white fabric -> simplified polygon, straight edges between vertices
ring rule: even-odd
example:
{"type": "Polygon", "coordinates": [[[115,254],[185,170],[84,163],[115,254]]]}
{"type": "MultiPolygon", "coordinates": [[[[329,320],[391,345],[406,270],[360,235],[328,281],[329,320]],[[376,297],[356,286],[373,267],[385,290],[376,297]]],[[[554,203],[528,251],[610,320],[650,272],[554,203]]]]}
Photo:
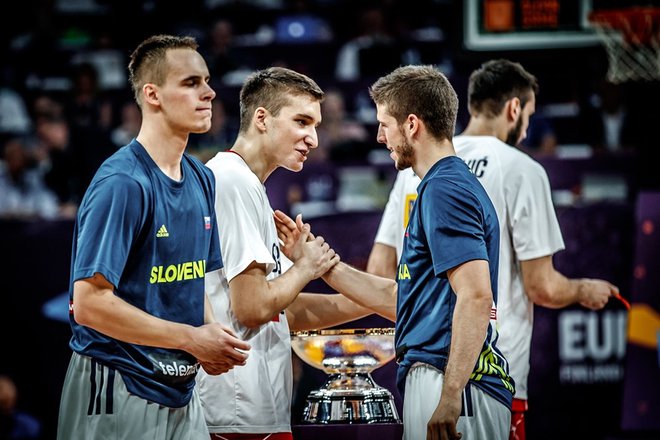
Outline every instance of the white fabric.
{"type": "Polygon", "coordinates": [[[272,321],[259,327],[250,329],[240,324],[231,309],[228,282],[243,271],[253,261],[267,265],[267,280],[275,278],[291,266],[291,262],[279,251],[279,243],[272,210],[263,185],[239,155],[229,152],[220,152],[206,164],[214,172],[216,180],[216,209],[224,268],[206,275],[206,287],[217,320],[231,328],[239,338],[247,341],[251,346],[247,363],[219,376],[211,376],[200,370],[197,382],[208,427],[211,433],[259,433],[290,432],[290,410],[292,391],[292,375],[290,335],[285,313],[278,314],[279,322],[272,321]]]}
{"type": "MultiPolygon", "coordinates": [[[[443,373],[430,365],[419,363],[412,366],[406,377],[405,392],[403,407],[403,423],[404,429],[403,440],[417,440],[426,438],[428,423],[440,400],[444,377],[443,373]]],[[[457,421],[457,431],[462,433],[462,439],[477,440],[508,440],[510,426],[511,412],[505,405],[475,386],[468,384],[462,395],[462,414],[457,421]]]]}
{"type": "Polygon", "coordinates": [[[417,187],[421,180],[413,173],[412,168],[409,168],[402,171],[398,172],[392,188],[375,238],[375,242],[380,243],[396,248],[397,261],[399,261],[402,252],[403,242],[403,235],[408,222],[409,216],[413,203],[417,197],[417,187]]]}
{"type": "MultiPolygon", "coordinates": [[[[453,142],[456,152],[470,167],[485,188],[497,212],[500,228],[500,243],[497,316],[499,338],[497,345],[508,360],[516,388],[515,398],[527,400],[527,382],[529,371],[530,348],[533,325],[533,304],[525,293],[520,270],[520,262],[554,254],[565,248],[552,200],[550,186],[546,173],[542,166],[528,155],[491,136],[455,136],[453,142]]],[[[403,225],[404,207],[400,204],[405,194],[418,185],[420,179],[409,170],[399,171],[375,241],[394,246],[390,236],[380,233],[380,229],[386,230],[385,225],[395,225],[397,236],[394,241],[399,259],[404,230],[403,225]]]]}

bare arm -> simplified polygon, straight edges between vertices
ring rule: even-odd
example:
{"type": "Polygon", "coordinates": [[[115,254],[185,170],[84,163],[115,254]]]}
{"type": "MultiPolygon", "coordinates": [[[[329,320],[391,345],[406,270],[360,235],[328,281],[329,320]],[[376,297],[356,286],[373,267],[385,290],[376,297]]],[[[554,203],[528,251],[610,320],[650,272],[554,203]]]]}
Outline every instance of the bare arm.
{"type": "Polygon", "coordinates": [[[607,281],[596,279],[570,279],[561,274],[554,268],[551,255],[531,260],[521,261],[521,268],[525,290],[531,301],[539,305],[550,308],[561,308],[572,304],[579,303],[585,307],[596,310],[603,308],[607,303],[610,297],[618,294],[618,288],[607,281]]]}
{"type": "MultiPolygon", "coordinates": [[[[328,285],[354,302],[370,309],[393,322],[396,317],[396,294],[397,286],[394,280],[367,273],[340,262],[324,275],[323,279],[328,285]]],[[[302,223],[302,216],[298,215],[295,221],[290,217],[281,211],[275,210],[275,219],[278,235],[282,243],[280,247],[285,255],[289,256],[292,252],[293,244],[296,240],[300,240],[301,230],[310,226],[302,223]]]]}
{"type": "Polygon", "coordinates": [[[256,327],[269,321],[276,315],[287,308],[296,298],[302,289],[312,280],[318,277],[338,262],[338,258],[321,237],[310,239],[309,225],[306,225],[304,230],[292,248],[295,264],[280,276],[270,281],[266,279],[266,265],[253,262],[241,273],[233,278],[229,283],[232,308],[238,320],[247,327],[256,327]]]}
{"type": "Polygon", "coordinates": [[[375,242],[369,256],[366,268],[366,272],[390,279],[396,279],[397,269],[398,263],[396,255],[396,250],[394,247],[381,243],[375,242]]]}
{"type": "Polygon", "coordinates": [[[341,262],[323,276],[324,281],[334,289],[354,302],[362,306],[367,307],[382,316],[394,322],[396,318],[396,309],[397,285],[395,281],[361,271],[342,262],[341,262]]]}
{"type": "MultiPolygon", "coordinates": [[[[75,282],[73,296],[74,317],[77,323],[91,328],[113,338],[133,344],[146,345],[171,349],[179,349],[187,352],[196,357],[200,362],[226,366],[230,368],[236,365],[244,365],[247,355],[236,350],[249,350],[250,346],[229,333],[225,327],[217,323],[209,323],[199,327],[165,320],[151,315],[116,296],[112,285],[99,273],[93,277],[75,282]]],[[[208,319],[208,313],[205,306],[205,319],[208,319]]]]}
{"type": "Polygon", "coordinates": [[[488,262],[484,260],[475,260],[464,263],[448,272],[449,281],[457,297],[452,319],[452,333],[450,351],[444,377],[440,401],[428,425],[429,438],[457,438],[456,426],[461,410],[461,394],[466,385],[475,366],[487,334],[487,328],[490,318],[490,313],[493,301],[490,279],[488,262]]]}
{"type": "Polygon", "coordinates": [[[359,318],[372,314],[373,310],[359,305],[351,301],[343,295],[337,294],[325,294],[301,293],[287,309],[287,318],[291,331],[312,330],[326,328],[352,321],[359,318]]]}
{"type": "Polygon", "coordinates": [[[204,316],[204,323],[206,324],[215,323],[216,321],[213,310],[212,306],[209,299],[208,294],[205,294],[204,316]]]}
{"type": "MultiPolygon", "coordinates": [[[[359,305],[369,308],[383,317],[394,321],[396,313],[396,294],[397,286],[395,281],[361,271],[344,263],[340,262],[323,276],[324,281],[334,289],[359,305]]],[[[281,211],[275,210],[275,220],[278,231],[278,235],[282,243],[281,248],[284,254],[293,260],[292,249],[293,243],[298,240],[302,229],[309,226],[302,223],[302,218],[299,214],[295,221],[281,211]]]]}

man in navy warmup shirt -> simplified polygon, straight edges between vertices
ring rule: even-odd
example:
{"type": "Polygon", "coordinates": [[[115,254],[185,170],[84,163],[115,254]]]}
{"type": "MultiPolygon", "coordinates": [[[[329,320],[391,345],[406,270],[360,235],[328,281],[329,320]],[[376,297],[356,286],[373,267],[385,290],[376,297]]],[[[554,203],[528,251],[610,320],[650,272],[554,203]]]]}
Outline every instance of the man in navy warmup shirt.
{"type": "Polygon", "coordinates": [[[137,137],[106,160],[96,173],[82,201],[75,225],[70,282],[70,321],[73,333],[70,343],[73,352],[62,393],[57,439],[209,439],[199,397],[193,387],[200,364],[209,374],[220,374],[245,363],[250,345],[239,340],[224,326],[215,321],[204,291],[205,273],[222,267],[214,207],[215,181],[210,170],[197,160],[184,153],[189,134],[206,132],[211,126],[211,101],[216,95],[209,85],[209,72],[193,38],[157,35],[144,40],[132,53],[129,68],[131,84],[144,121],[137,137]]]}

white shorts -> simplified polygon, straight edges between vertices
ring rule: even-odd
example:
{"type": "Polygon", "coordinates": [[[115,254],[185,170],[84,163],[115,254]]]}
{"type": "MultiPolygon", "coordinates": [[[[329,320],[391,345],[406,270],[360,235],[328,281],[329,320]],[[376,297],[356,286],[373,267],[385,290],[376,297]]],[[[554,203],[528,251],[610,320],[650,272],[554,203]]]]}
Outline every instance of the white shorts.
{"type": "MultiPolygon", "coordinates": [[[[439,403],[443,384],[444,373],[428,364],[416,363],[410,369],[406,377],[403,410],[404,440],[422,440],[427,438],[427,425],[439,403]]],[[[506,406],[474,385],[468,383],[463,392],[463,411],[457,422],[457,431],[463,434],[462,440],[507,440],[509,435],[511,412],[506,406]]]]}

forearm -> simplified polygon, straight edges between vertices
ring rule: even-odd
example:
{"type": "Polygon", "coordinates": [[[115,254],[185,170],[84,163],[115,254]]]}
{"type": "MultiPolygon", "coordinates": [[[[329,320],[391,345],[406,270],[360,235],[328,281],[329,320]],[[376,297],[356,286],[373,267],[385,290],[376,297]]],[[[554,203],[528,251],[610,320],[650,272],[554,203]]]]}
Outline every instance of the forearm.
{"type": "Polygon", "coordinates": [[[247,327],[256,327],[268,322],[279,313],[284,310],[295,300],[299,293],[311,280],[309,276],[294,265],[282,275],[272,280],[268,281],[264,270],[258,267],[250,268],[233,278],[229,283],[230,287],[232,308],[239,321],[247,327]]]}
{"type": "Polygon", "coordinates": [[[530,289],[532,293],[534,303],[549,308],[562,308],[579,302],[580,294],[583,284],[582,279],[569,279],[556,271],[548,282],[546,286],[530,289]]]}
{"type": "Polygon", "coordinates": [[[444,378],[442,397],[459,398],[462,391],[465,387],[474,369],[487,334],[487,328],[490,318],[490,311],[492,304],[492,299],[487,296],[462,298],[459,296],[453,313],[451,347],[444,378]]]}
{"type": "Polygon", "coordinates": [[[204,323],[207,324],[216,322],[212,306],[209,299],[208,294],[205,293],[204,317],[204,323]]]}
{"type": "Polygon", "coordinates": [[[605,280],[584,278],[578,279],[569,279],[554,269],[551,256],[520,262],[525,290],[531,301],[539,305],[550,308],[559,308],[578,303],[585,307],[594,310],[602,309],[608,302],[609,298],[618,294],[618,288],[614,285],[605,280]]]}
{"type": "Polygon", "coordinates": [[[344,263],[340,262],[323,276],[324,281],[334,289],[356,303],[368,308],[382,316],[393,321],[396,319],[396,298],[397,286],[395,281],[364,272],[356,269],[344,263]]]}
{"type": "Polygon", "coordinates": [[[133,344],[153,346],[171,349],[182,349],[190,342],[194,328],[189,325],[168,321],[153,316],[117,297],[111,289],[94,287],[83,281],[77,281],[74,290],[74,317],[78,323],[118,340],[133,344]]]}
{"type": "Polygon", "coordinates": [[[532,260],[520,262],[525,290],[531,301],[539,305],[550,308],[561,308],[579,302],[580,291],[583,287],[583,281],[578,279],[573,280],[566,277],[557,271],[552,264],[552,257],[548,256],[532,260]]]}
{"type": "Polygon", "coordinates": [[[397,271],[397,263],[396,250],[394,247],[381,243],[374,243],[367,263],[366,272],[390,279],[396,279],[397,271]]]}
{"type": "Polygon", "coordinates": [[[339,294],[325,294],[301,293],[287,309],[287,317],[290,329],[294,331],[322,329],[352,321],[373,313],[373,310],[359,305],[353,302],[344,296],[339,294]]]}

